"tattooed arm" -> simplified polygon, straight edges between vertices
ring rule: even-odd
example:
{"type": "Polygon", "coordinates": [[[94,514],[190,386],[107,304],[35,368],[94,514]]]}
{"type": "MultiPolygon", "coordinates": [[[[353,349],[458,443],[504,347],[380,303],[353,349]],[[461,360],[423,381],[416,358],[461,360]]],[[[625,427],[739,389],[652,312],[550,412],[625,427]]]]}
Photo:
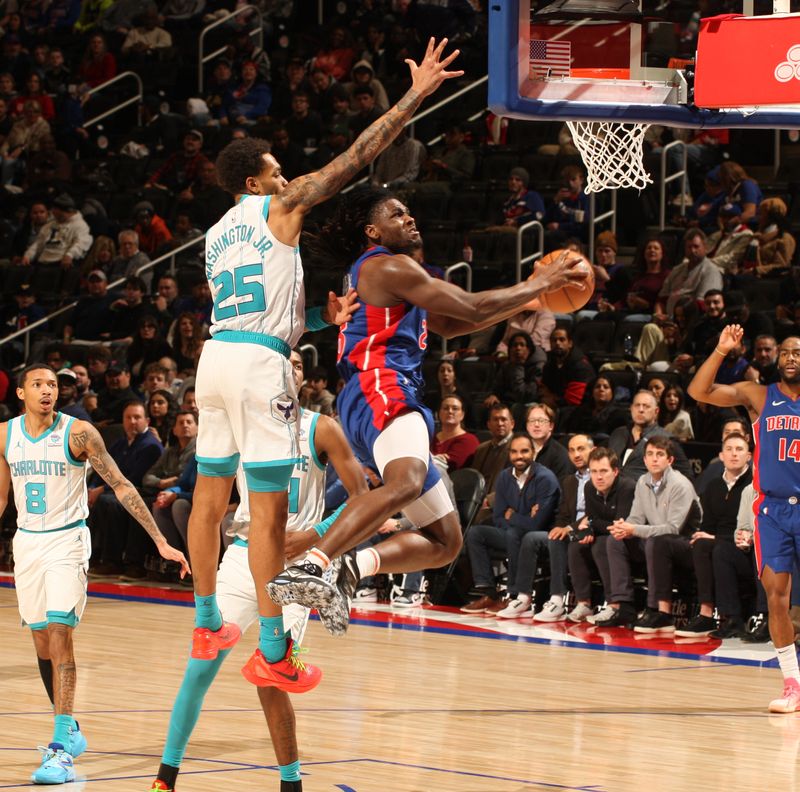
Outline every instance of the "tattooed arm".
{"type": "Polygon", "coordinates": [[[290,182],[279,196],[280,214],[297,212],[301,215],[299,221],[302,225],[302,216],[314,206],[336,195],[351,179],[385,150],[411,118],[424,99],[438,88],[444,80],[463,75],[463,71],[446,71],[447,66],[460,54],[457,49],[444,59],[439,61],[448,39],[443,39],[437,46],[431,37],[424,57],[419,66],[410,60],[406,60],[411,70],[412,86],[399,102],[367,128],[344,153],[317,172],[299,177],[290,182]]]}
{"type": "Polygon", "coordinates": [[[76,458],[88,461],[94,470],[107,484],[122,505],[152,538],[161,557],[178,562],[181,566],[181,578],[190,570],[183,553],[169,545],[135,487],[123,476],[116,463],[107,450],[101,436],[94,426],[87,422],[78,420],[72,423],[69,442],[72,451],[76,458]]]}

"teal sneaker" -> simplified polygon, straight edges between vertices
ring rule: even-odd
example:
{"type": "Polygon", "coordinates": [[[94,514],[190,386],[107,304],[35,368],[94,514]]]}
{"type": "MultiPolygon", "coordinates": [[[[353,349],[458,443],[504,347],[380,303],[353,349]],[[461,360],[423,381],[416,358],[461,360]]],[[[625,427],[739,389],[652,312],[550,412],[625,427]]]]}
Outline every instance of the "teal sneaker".
{"type": "Polygon", "coordinates": [[[75,728],[70,729],[70,742],[68,752],[72,757],[74,759],[78,758],[87,748],[87,741],[76,722],[75,728]]]}
{"type": "Polygon", "coordinates": [[[51,785],[68,783],[75,780],[75,774],[72,755],[66,752],[60,743],[52,743],[46,748],[42,747],[38,748],[43,754],[42,762],[39,768],[32,774],[31,779],[35,784],[51,785]]]}

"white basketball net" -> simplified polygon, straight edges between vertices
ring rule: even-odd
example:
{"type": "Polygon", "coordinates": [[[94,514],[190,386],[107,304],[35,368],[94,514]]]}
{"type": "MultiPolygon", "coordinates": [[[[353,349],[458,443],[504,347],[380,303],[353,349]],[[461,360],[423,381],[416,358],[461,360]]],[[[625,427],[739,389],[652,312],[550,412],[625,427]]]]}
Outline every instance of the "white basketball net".
{"type": "Polygon", "coordinates": [[[586,193],[598,192],[607,189],[626,188],[633,187],[642,191],[652,180],[643,165],[643,142],[649,124],[616,122],[612,121],[567,121],[568,126],[587,169],[586,193]]]}

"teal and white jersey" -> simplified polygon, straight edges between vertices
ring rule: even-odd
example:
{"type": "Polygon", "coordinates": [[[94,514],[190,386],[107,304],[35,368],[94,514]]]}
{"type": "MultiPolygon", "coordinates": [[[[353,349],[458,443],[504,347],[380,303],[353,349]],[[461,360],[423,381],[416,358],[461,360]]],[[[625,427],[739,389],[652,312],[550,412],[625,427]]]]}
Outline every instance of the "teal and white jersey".
{"type": "Polygon", "coordinates": [[[305,322],[305,299],[302,264],[298,248],[286,245],[275,238],[267,224],[271,196],[245,196],[207,231],[205,246],[205,269],[214,302],[211,335],[224,331],[234,331],[256,333],[277,337],[293,348],[303,334],[305,322]]]}
{"type": "Polygon", "coordinates": [[[37,438],[32,438],[25,429],[24,415],[8,421],[5,451],[5,457],[10,469],[17,512],[18,529],[28,532],[49,532],[83,524],[88,515],[86,476],[86,463],[74,459],[69,448],[69,431],[74,418],[57,412],[53,425],[37,438]]]}
{"type": "MultiPolygon", "coordinates": [[[[315,431],[320,414],[311,411],[301,409],[299,432],[300,461],[295,464],[295,469],[290,480],[287,531],[297,531],[309,528],[322,520],[325,498],[325,467],[320,461],[315,444],[315,431]]],[[[236,511],[231,529],[234,535],[247,540],[250,519],[248,494],[243,471],[241,465],[237,472],[237,486],[241,499],[236,511]]]]}

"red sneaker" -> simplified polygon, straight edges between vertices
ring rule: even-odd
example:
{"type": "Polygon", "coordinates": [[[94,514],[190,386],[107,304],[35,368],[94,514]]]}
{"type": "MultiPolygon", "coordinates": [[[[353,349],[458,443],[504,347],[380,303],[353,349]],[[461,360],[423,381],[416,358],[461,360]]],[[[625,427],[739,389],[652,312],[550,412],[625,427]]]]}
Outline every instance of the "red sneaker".
{"type": "Polygon", "coordinates": [[[315,688],[319,683],[322,677],[322,671],[318,667],[304,663],[299,659],[300,649],[289,639],[286,656],[276,663],[268,663],[258,648],[242,669],[242,673],[247,680],[258,687],[266,687],[273,686],[288,693],[303,693],[315,688]]]}
{"type": "Polygon", "coordinates": [[[165,783],[158,778],[153,784],[149,792],[174,792],[174,790],[169,788],[165,783]]]}
{"type": "Polygon", "coordinates": [[[241,636],[241,629],[234,623],[223,623],[222,627],[216,632],[204,627],[195,628],[193,632],[191,658],[205,660],[213,660],[217,658],[219,651],[231,648],[237,643],[241,636]]]}

